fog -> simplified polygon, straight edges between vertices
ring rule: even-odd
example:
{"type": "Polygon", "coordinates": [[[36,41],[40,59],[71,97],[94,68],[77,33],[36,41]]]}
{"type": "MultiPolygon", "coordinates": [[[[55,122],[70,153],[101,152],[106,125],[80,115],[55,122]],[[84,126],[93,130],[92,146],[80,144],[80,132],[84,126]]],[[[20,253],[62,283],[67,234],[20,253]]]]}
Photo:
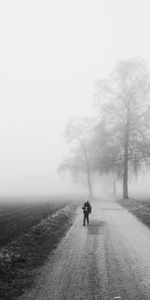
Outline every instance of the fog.
{"type": "MultiPolygon", "coordinates": [[[[66,193],[83,193],[87,191],[85,186],[74,184],[68,175],[64,181],[57,173],[57,168],[68,151],[68,147],[63,137],[65,126],[70,118],[88,116],[94,114],[93,101],[95,90],[94,81],[104,77],[109,73],[119,60],[134,57],[141,57],[150,62],[149,30],[150,26],[149,9],[149,0],[128,0],[124,1],[116,0],[81,0],[71,1],[67,0],[21,1],[13,1],[1,1],[0,8],[0,39],[1,43],[0,52],[0,142],[0,196],[29,195],[48,195],[66,193]]],[[[140,192],[147,190],[150,194],[149,182],[146,176],[141,175],[142,181],[138,177],[138,185],[140,192]]],[[[134,186],[137,191],[137,183],[134,182],[134,186]]]]}

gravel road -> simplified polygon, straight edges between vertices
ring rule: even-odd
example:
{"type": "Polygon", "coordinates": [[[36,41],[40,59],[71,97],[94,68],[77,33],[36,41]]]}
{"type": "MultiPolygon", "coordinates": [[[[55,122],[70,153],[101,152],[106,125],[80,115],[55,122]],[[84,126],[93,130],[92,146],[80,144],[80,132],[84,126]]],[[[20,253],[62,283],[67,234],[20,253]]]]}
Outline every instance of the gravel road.
{"type": "Polygon", "coordinates": [[[28,293],[19,299],[22,300],[28,300],[32,299],[43,300],[69,300],[78,299],[76,300],[119,299],[132,300],[137,299],[141,300],[150,299],[150,230],[136,219],[135,217],[116,203],[107,199],[104,199],[100,201],[92,204],[92,213],[90,216],[90,225],[84,227],[82,224],[83,217],[81,208],[78,208],[76,218],[74,224],[69,231],[64,239],[60,243],[58,247],[50,257],[43,269],[34,288],[28,293]]]}

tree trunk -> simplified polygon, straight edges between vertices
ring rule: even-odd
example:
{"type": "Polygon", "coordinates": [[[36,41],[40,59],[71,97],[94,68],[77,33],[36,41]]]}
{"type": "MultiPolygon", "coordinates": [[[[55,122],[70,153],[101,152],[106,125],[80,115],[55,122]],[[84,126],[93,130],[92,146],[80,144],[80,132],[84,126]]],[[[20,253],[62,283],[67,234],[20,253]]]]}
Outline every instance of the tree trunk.
{"type": "Polygon", "coordinates": [[[123,199],[127,199],[128,197],[128,162],[125,158],[124,164],[124,168],[123,181],[123,199]]]}
{"type": "Polygon", "coordinates": [[[89,192],[89,197],[91,198],[93,196],[92,187],[91,177],[89,172],[87,172],[87,180],[89,192]]]}
{"type": "Polygon", "coordinates": [[[87,153],[87,150],[83,142],[82,141],[81,146],[83,151],[85,162],[85,167],[87,175],[87,181],[89,193],[89,194],[90,199],[93,195],[92,187],[91,174],[90,170],[91,170],[89,161],[87,153]]]}
{"type": "Polygon", "coordinates": [[[128,116],[129,112],[128,111],[127,118],[127,122],[125,130],[126,130],[125,133],[125,138],[124,151],[124,155],[123,172],[123,199],[127,199],[128,197],[128,155],[129,139],[129,121],[128,116]]]}
{"type": "Polygon", "coordinates": [[[116,178],[113,178],[113,195],[115,198],[116,194],[116,178]]]}

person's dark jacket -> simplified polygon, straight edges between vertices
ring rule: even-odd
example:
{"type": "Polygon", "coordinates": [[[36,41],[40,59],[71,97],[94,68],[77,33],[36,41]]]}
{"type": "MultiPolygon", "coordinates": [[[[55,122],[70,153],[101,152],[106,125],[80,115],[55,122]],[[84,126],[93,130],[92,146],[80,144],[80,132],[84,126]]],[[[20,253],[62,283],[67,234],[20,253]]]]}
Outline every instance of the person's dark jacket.
{"type": "Polygon", "coordinates": [[[92,209],[91,204],[88,202],[90,201],[86,201],[83,206],[82,209],[83,209],[83,213],[87,214],[91,213],[92,209]]]}

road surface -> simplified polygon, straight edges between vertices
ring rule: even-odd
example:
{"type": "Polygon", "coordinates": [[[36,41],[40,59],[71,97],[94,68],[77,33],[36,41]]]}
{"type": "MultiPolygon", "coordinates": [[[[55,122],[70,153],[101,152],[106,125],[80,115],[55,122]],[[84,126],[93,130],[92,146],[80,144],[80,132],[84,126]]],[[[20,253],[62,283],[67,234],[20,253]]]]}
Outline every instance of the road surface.
{"type": "Polygon", "coordinates": [[[50,257],[43,269],[34,288],[20,299],[23,300],[29,300],[33,299],[40,300],[96,300],[101,299],[106,300],[119,299],[132,300],[137,299],[141,300],[150,299],[150,230],[136,219],[133,215],[114,202],[105,199],[96,203],[92,203],[92,213],[90,216],[90,225],[84,227],[82,224],[83,217],[81,208],[78,208],[76,218],[74,224],[68,232],[66,236],[60,243],[58,247],[50,257]]]}

